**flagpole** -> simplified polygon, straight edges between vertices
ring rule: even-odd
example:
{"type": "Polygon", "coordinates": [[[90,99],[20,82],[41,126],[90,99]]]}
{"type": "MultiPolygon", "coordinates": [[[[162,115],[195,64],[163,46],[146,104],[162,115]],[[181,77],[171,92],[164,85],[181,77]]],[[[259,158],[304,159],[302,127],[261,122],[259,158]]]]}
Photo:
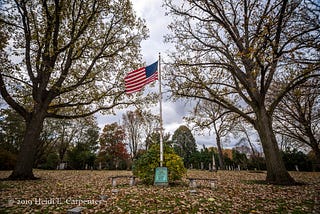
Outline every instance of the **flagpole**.
{"type": "Polygon", "coordinates": [[[158,68],[159,72],[159,99],[160,121],[160,167],[164,166],[163,165],[163,128],[162,111],[162,97],[161,80],[161,56],[159,51],[159,64],[158,62],[159,70],[158,68]]]}
{"type": "Polygon", "coordinates": [[[161,56],[159,52],[158,70],[159,88],[159,98],[160,118],[160,167],[157,167],[155,170],[155,175],[154,184],[160,186],[168,186],[168,171],[167,167],[163,167],[163,128],[162,109],[162,99],[161,80],[161,56]]]}

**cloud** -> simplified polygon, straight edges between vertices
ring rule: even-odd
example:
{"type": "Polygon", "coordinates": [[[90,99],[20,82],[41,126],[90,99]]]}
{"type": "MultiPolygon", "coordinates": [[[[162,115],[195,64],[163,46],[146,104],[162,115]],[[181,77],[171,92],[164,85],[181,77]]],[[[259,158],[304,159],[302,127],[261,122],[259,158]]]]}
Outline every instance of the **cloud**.
{"type": "Polygon", "coordinates": [[[208,148],[208,147],[212,147],[214,146],[215,148],[216,144],[216,141],[214,136],[213,135],[209,136],[211,135],[194,135],[194,136],[196,140],[197,146],[198,144],[198,149],[204,148],[203,147],[203,145],[208,148]]]}
{"type": "MultiPolygon", "coordinates": [[[[133,0],[133,7],[138,17],[145,19],[148,28],[150,32],[150,37],[146,40],[142,42],[141,46],[142,50],[143,60],[148,65],[158,60],[159,53],[161,53],[162,60],[166,56],[165,52],[170,47],[164,43],[164,37],[168,32],[167,27],[171,20],[168,16],[165,16],[165,10],[162,6],[162,1],[156,0],[133,0]]],[[[169,100],[163,99],[163,110],[164,128],[168,131],[173,133],[176,127],[183,122],[182,119],[186,112],[186,106],[179,102],[173,103],[169,100]]],[[[103,127],[106,123],[117,122],[121,120],[122,115],[126,110],[116,111],[117,116],[109,115],[104,116],[100,114],[97,115],[99,127],[103,127]]],[[[152,112],[157,113],[159,112],[159,106],[157,106],[152,108],[152,112]]],[[[158,90],[158,86],[156,83],[155,87],[149,90],[158,90]]],[[[167,89],[163,89],[163,91],[167,91],[167,89]]],[[[145,87],[150,87],[149,85],[145,87]]]]}
{"type": "MultiPolygon", "coordinates": [[[[149,38],[141,43],[143,61],[148,65],[158,60],[159,53],[161,53],[162,62],[167,59],[167,51],[173,47],[169,44],[164,43],[164,36],[169,33],[167,26],[171,23],[171,18],[165,15],[165,10],[162,6],[162,1],[156,0],[133,0],[133,9],[134,9],[138,17],[145,19],[148,28],[150,33],[149,38]]],[[[169,93],[165,93],[163,100],[163,123],[166,134],[167,133],[173,134],[175,130],[179,128],[180,125],[187,125],[185,121],[183,121],[183,117],[187,115],[192,108],[191,104],[186,104],[182,101],[173,102],[167,97],[169,93]]],[[[97,115],[99,127],[103,128],[105,124],[116,122],[120,124],[122,116],[126,111],[135,109],[131,108],[116,111],[116,115],[105,115],[99,114],[97,115]]],[[[198,135],[197,133],[193,133],[199,148],[202,148],[202,145],[210,146],[214,146],[215,139],[214,136],[202,135],[198,135]]],[[[152,108],[152,112],[155,114],[159,114],[159,104],[152,108]]],[[[157,82],[153,88],[148,88],[144,89],[153,91],[158,90],[158,84],[157,82]]],[[[163,91],[168,91],[168,88],[163,88],[163,91]]],[[[150,87],[148,84],[146,87],[150,87]]]]}
{"type": "Polygon", "coordinates": [[[149,1],[141,0],[133,0],[133,7],[137,15],[145,20],[148,28],[150,32],[150,37],[146,40],[141,43],[143,58],[147,64],[151,63],[158,59],[158,55],[160,52],[162,57],[166,57],[166,52],[169,48],[168,44],[163,43],[164,37],[168,32],[167,27],[171,21],[170,17],[165,16],[165,10],[162,6],[162,1],[156,0],[147,0],[149,1]]]}

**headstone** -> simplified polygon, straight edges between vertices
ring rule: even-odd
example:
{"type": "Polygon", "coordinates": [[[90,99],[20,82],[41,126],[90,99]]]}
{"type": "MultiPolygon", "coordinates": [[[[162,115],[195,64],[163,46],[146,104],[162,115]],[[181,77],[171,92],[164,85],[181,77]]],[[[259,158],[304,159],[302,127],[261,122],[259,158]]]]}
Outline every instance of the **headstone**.
{"type": "Polygon", "coordinates": [[[119,166],[119,162],[117,160],[116,164],[115,168],[116,166],[116,170],[117,170],[119,166]]]}
{"type": "Polygon", "coordinates": [[[69,209],[67,212],[67,214],[81,214],[81,212],[84,208],[85,210],[85,207],[74,207],[76,208],[69,209]]]}
{"type": "Polygon", "coordinates": [[[108,196],[106,195],[100,195],[100,199],[103,200],[109,199],[108,198],[108,196]]]}
{"type": "Polygon", "coordinates": [[[117,184],[116,179],[117,178],[112,178],[112,187],[116,187],[117,184]]]}
{"type": "Polygon", "coordinates": [[[212,171],[217,171],[217,170],[215,162],[214,153],[212,156],[212,171]]]}
{"type": "Polygon", "coordinates": [[[215,189],[215,184],[216,183],[212,182],[211,182],[210,186],[211,184],[211,189],[215,189]]]}
{"type": "Polygon", "coordinates": [[[196,180],[190,180],[190,188],[196,188],[197,187],[196,180]]]}
{"type": "Polygon", "coordinates": [[[66,163],[60,163],[57,168],[57,169],[62,170],[66,168],[66,163]]]}
{"type": "Polygon", "coordinates": [[[154,185],[161,186],[168,186],[168,171],[167,167],[157,167],[155,171],[155,176],[154,185]]]}
{"type": "Polygon", "coordinates": [[[14,202],[16,202],[12,199],[9,199],[8,202],[8,206],[10,207],[14,206],[14,202]]]}
{"type": "Polygon", "coordinates": [[[192,194],[196,194],[198,192],[194,189],[188,191],[192,194]]]}
{"type": "Polygon", "coordinates": [[[99,170],[103,169],[102,168],[102,164],[103,163],[99,162],[99,170]]]}
{"type": "Polygon", "coordinates": [[[129,185],[132,186],[136,185],[135,184],[135,177],[130,177],[129,185]]]}
{"type": "Polygon", "coordinates": [[[112,189],[112,191],[111,192],[115,194],[119,192],[119,190],[117,189],[112,189]]]}

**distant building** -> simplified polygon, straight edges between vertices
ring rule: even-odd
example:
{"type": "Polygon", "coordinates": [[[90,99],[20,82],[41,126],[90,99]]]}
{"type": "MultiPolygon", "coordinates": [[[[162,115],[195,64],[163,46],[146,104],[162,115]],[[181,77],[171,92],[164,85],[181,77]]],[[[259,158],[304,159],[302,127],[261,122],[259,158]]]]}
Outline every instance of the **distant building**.
{"type": "MultiPolygon", "coordinates": [[[[235,150],[239,152],[240,153],[245,154],[248,159],[252,158],[253,156],[253,154],[251,148],[247,146],[241,145],[243,146],[237,146],[232,148],[228,148],[222,149],[222,151],[223,155],[224,155],[232,160],[233,159],[232,155],[232,151],[235,150]]],[[[263,153],[256,150],[254,150],[257,157],[264,157],[264,155],[263,153]]],[[[218,149],[215,147],[209,147],[208,150],[211,151],[213,150],[216,153],[218,153],[218,149]]]]}

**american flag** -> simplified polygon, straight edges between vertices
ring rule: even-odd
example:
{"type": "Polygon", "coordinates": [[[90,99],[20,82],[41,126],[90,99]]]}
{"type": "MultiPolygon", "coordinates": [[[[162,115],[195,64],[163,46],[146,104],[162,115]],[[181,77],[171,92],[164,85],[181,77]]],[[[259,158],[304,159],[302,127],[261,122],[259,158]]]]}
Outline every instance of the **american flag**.
{"type": "Polygon", "coordinates": [[[129,72],[125,78],[125,83],[126,93],[129,94],[140,91],[143,87],[149,83],[154,82],[152,81],[158,80],[158,71],[157,73],[158,67],[158,61],[148,66],[140,68],[131,72],[129,72]]]}

